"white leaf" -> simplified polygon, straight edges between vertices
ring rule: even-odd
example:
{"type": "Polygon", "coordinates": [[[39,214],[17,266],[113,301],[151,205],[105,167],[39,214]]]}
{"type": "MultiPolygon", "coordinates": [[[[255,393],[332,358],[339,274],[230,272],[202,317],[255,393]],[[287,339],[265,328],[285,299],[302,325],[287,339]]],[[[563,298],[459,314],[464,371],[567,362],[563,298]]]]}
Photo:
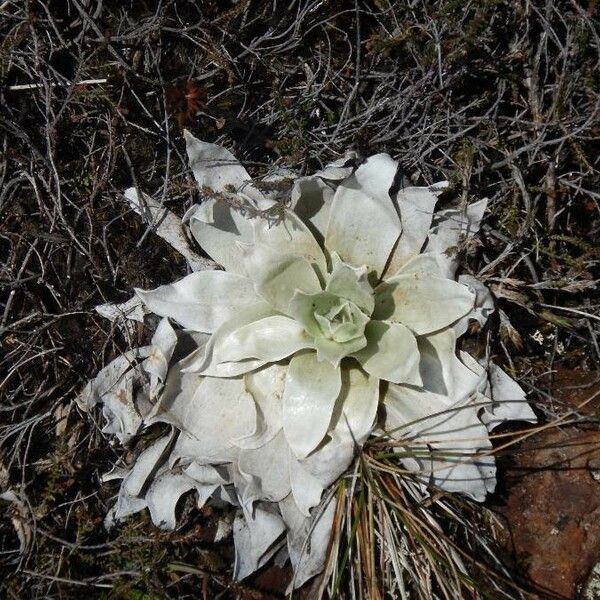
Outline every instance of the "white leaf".
{"type": "Polygon", "coordinates": [[[262,209],[267,208],[272,204],[253,184],[249,174],[230,151],[223,147],[215,144],[204,142],[194,137],[188,130],[184,130],[184,134],[189,163],[195,178],[200,188],[206,187],[216,192],[225,192],[231,187],[253,200],[262,209]]]}
{"type": "Polygon", "coordinates": [[[438,257],[431,253],[422,253],[408,260],[398,271],[395,275],[406,275],[418,273],[422,278],[426,276],[443,277],[439,264],[438,257]]]}
{"type": "Polygon", "coordinates": [[[194,331],[212,333],[221,325],[237,314],[240,309],[259,303],[260,299],[255,293],[252,281],[240,275],[215,270],[193,273],[174,283],[161,286],[153,290],[144,291],[136,288],[136,293],[150,311],[160,316],[171,318],[184,327],[194,331]]]}
{"type": "Polygon", "coordinates": [[[461,352],[460,356],[465,365],[480,376],[484,381],[481,392],[490,398],[489,405],[485,406],[480,418],[486,425],[490,431],[501,424],[509,420],[519,420],[533,423],[537,422],[537,418],[527,401],[526,394],[517,382],[498,366],[491,362],[483,360],[478,362],[466,352],[461,352]]]}
{"type": "Polygon", "coordinates": [[[19,555],[25,555],[29,550],[34,537],[34,533],[30,523],[35,522],[27,504],[12,488],[0,493],[0,499],[11,503],[11,510],[6,512],[6,516],[10,516],[11,521],[19,541],[19,555]]]}
{"type": "Polygon", "coordinates": [[[168,464],[169,468],[174,468],[181,465],[189,465],[192,463],[202,466],[221,466],[226,467],[227,463],[238,459],[239,450],[234,445],[224,442],[221,447],[216,449],[218,453],[216,458],[212,450],[206,451],[207,444],[204,440],[200,440],[182,428],[178,437],[169,456],[168,464]]]}
{"type": "Polygon", "coordinates": [[[327,271],[327,261],[322,249],[309,228],[298,216],[288,209],[281,209],[281,217],[273,222],[266,219],[258,219],[253,222],[254,232],[254,242],[258,244],[264,244],[276,253],[289,254],[306,259],[322,277],[327,271]]]}
{"type": "MultiPolygon", "coordinates": [[[[334,429],[318,448],[300,462],[304,468],[326,487],[334,483],[351,464],[356,447],[356,442],[360,443],[360,438],[356,438],[350,435],[348,424],[344,418],[339,418],[334,429]]],[[[348,420],[356,432],[360,431],[360,427],[352,424],[358,421],[358,413],[348,411],[348,420]]],[[[369,404],[367,399],[364,418],[361,423],[367,423],[369,415],[369,409],[373,409],[373,403],[369,404]]]]}
{"type": "Polygon", "coordinates": [[[137,296],[134,296],[130,299],[123,303],[116,304],[108,303],[96,306],[95,309],[99,315],[113,322],[114,322],[120,319],[126,319],[143,323],[146,311],[141,301],[137,296]]]}
{"type": "Polygon", "coordinates": [[[351,175],[355,168],[355,164],[358,154],[352,150],[346,152],[344,156],[332,162],[327,164],[325,168],[320,170],[315,173],[315,176],[329,181],[336,182],[345,179],[351,175]]]}
{"type": "Polygon", "coordinates": [[[402,323],[417,334],[422,335],[439,330],[453,323],[471,311],[474,305],[475,296],[466,286],[448,279],[426,275],[420,272],[397,275],[387,280],[375,290],[376,303],[373,318],[380,320],[402,323]]]}
{"type": "Polygon", "coordinates": [[[356,158],[356,153],[348,153],[345,157],[328,165],[322,170],[318,171],[312,176],[301,177],[295,180],[291,191],[290,208],[309,228],[320,245],[323,245],[335,190],[340,180],[347,178],[353,173],[354,166],[344,166],[356,158]]]}
{"type": "MultiPolygon", "coordinates": [[[[181,496],[185,493],[197,487],[194,480],[182,473],[166,472],[155,479],[150,486],[146,495],[146,501],[153,523],[157,526],[166,529],[175,529],[176,525],[176,506],[181,496]]],[[[212,486],[212,492],[217,487],[212,486]]]]}
{"type": "Polygon", "coordinates": [[[278,433],[282,426],[282,399],[287,371],[287,366],[274,364],[245,375],[244,380],[247,391],[251,394],[256,404],[257,417],[255,430],[248,436],[234,440],[236,444],[241,448],[257,448],[270,441],[278,433]]]}
{"type": "Polygon", "coordinates": [[[213,486],[225,485],[231,483],[230,478],[227,474],[226,469],[222,467],[218,468],[210,465],[201,465],[196,462],[191,462],[184,470],[185,474],[193,479],[197,484],[204,485],[215,485],[213,486]]]}
{"type": "Polygon", "coordinates": [[[293,499],[289,497],[279,504],[281,512],[287,526],[287,538],[289,555],[294,571],[294,576],[287,593],[300,587],[307,581],[322,571],[324,567],[336,509],[335,495],[326,504],[313,511],[312,517],[307,518],[299,511],[293,499]]]}
{"type": "Polygon", "coordinates": [[[494,402],[493,411],[493,419],[487,422],[488,427],[494,428],[499,424],[507,420],[520,420],[534,423],[538,420],[535,414],[527,402],[526,394],[519,384],[498,366],[490,362],[488,369],[490,374],[489,385],[490,383],[490,396],[494,402]]]}
{"type": "Polygon", "coordinates": [[[185,443],[190,447],[190,456],[199,463],[226,461],[236,459],[240,450],[235,445],[235,439],[249,434],[254,429],[256,416],[254,401],[246,390],[242,379],[205,377],[196,390],[189,404],[176,409],[181,413],[182,430],[190,436],[191,440],[178,440],[178,445],[185,443]]]}
{"type": "Polygon", "coordinates": [[[233,530],[233,519],[229,519],[227,514],[223,517],[219,518],[217,525],[217,530],[214,537],[214,542],[218,543],[228,538],[231,534],[233,530]]]}
{"type": "Polygon", "coordinates": [[[234,331],[246,325],[275,314],[275,312],[265,301],[239,310],[237,314],[220,326],[211,337],[207,344],[194,352],[181,362],[181,368],[182,372],[194,372],[205,371],[212,376],[231,377],[253,370],[264,364],[258,359],[245,364],[219,365],[215,358],[226,345],[228,336],[234,331]]]}
{"type": "Polygon", "coordinates": [[[331,207],[335,190],[334,186],[319,177],[313,176],[299,178],[295,180],[291,193],[291,202],[290,207],[294,212],[308,227],[319,244],[323,244],[331,207]]]}
{"type": "Polygon", "coordinates": [[[256,292],[277,311],[287,314],[290,301],[297,289],[307,293],[316,293],[322,291],[318,276],[311,264],[306,258],[296,255],[278,252],[266,245],[257,243],[248,247],[244,256],[247,271],[251,279],[256,283],[256,292]]]}
{"type": "Polygon", "coordinates": [[[448,396],[455,402],[464,400],[481,390],[481,386],[485,383],[485,377],[472,371],[456,356],[456,333],[450,328],[425,336],[421,336],[417,338],[421,361],[419,366],[424,388],[435,393],[448,396]]]}
{"type": "Polygon", "coordinates": [[[197,271],[215,268],[215,264],[211,261],[198,255],[190,246],[185,236],[181,219],[153,198],[145,194],[141,203],[136,188],[128,188],[124,194],[132,209],[151,225],[156,233],[171,245],[175,250],[185,258],[193,271],[197,271]]]}
{"type": "Polygon", "coordinates": [[[342,262],[337,254],[333,252],[332,257],[333,268],[328,280],[326,287],[326,291],[351,301],[369,315],[373,312],[374,306],[374,299],[373,290],[368,281],[368,274],[365,267],[353,267],[342,262]]]}
{"type": "Polygon", "coordinates": [[[462,237],[468,238],[478,232],[487,204],[487,198],[467,206],[464,212],[454,209],[443,210],[435,214],[433,220],[425,250],[437,255],[445,276],[453,278],[459,263],[454,259],[462,237]]]}
{"type": "MultiPolygon", "coordinates": [[[[348,368],[343,367],[341,371],[342,387],[334,409],[334,413],[331,421],[335,430],[334,436],[327,444],[335,445],[342,438],[354,444],[361,445],[371,433],[378,407],[380,391],[379,379],[366,373],[360,368],[355,365],[348,368]]],[[[323,448],[314,453],[315,457],[325,449],[323,448]]]]}
{"type": "Polygon", "coordinates": [[[177,335],[171,326],[167,318],[162,318],[152,338],[152,348],[150,354],[142,364],[143,370],[151,376],[150,389],[150,394],[153,398],[158,390],[158,386],[166,380],[170,361],[178,341],[177,335]]]}
{"type": "Polygon", "coordinates": [[[397,163],[385,154],[378,154],[371,157],[357,169],[353,175],[341,183],[335,193],[325,240],[325,247],[331,252],[336,251],[344,262],[360,267],[365,266],[379,276],[383,271],[389,256],[401,232],[400,220],[389,194],[397,171],[397,163]]]}
{"type": "Polygon", "coordinates": [[[464,274],[459,276],[458,282],[470,288],[475,294],[475,304],[473,310],[455,323],[454,328],[458,337],[466,333],[470,319],[476,320],[482,328],[485,325],[489,317],[495,311],[495,301],[489,289],[481,281],[470,275],[464,274]]]}
{"type": "MultiPolygon", "coordinates": [[[[420,187],[409,187],[400,189],[395,197],[395,201],[399,211],[402,228],[402,233],[398,242],[392,253],[387,272],[393,275],[408,261],[419,254],[428,236],[437,199],[436,188],[420,187]]],[[[440,187],[438,183],[437,190],[440,187]]]]}
{"type": "Polygon", "coordinates": [[[99,372],[95,379],[89,382],[76,400],[82,410],[87,411],[97,404],[102,404],[102,412],[107,422],[102,431],[116,435],[121,443],[127,443],[138,431],[142,423],[142,417],[133,397],[133,382],[140,383],[143,378],[143,372],[140,364],[142,359],[147,357],[151,351],[151,346],[130,350],[115,359],[99,372]]]}
{"type": "Polygon", "coordinates": [[[235,564],[233,574],[235,580],[244,579],[266,563],[279,549],[278,540],[285,530],[285,525],[281,517],[272,506],[266,503],[257,503],[253,515],[245,514],[236,516],[233,529],[235,548],[235,564]]]}
{"type": "Polygon", "coordinates": [[[133,377],[127,377],[120,382],[118,388],[106,393],[102,397],[102,412],[105,419],[106,423],[102,429],[103,433],[115,435],[122,444],[128,443],[138,432],[142,424],[142,417],[135,403],[133,395],[133,377]]]}
{"type": "Polygon", "coordinates": [[[424,446],[428,444],[440,447],[459,449],[468,452],[480,448],[491,447],[485,428],[477,416],[482,404],[477,399],[456,402],[447,396],[420,389],[415,389],[409,386],[390,384],[385,392],[384,403],[386,414],[385,428],[388,433],[398,439],[415,439],[424,446]]]}
{"type": "Polygon", "coordinates": [[[170,324],[168,318],[163,318],[159,323],[154,333],[151,341],[152,347],[160,351],[167,365],[170,361],[178,341],[177,335],[173,328],[170,324]]]}
{"type": "Polygon", "coordinates": [[[124,479],[128,473],[130,469],[123,465],[115,464],[109,472],[103,474],[100,479],[103,482],[105,482],[124,479]]]}
{"type": "Polygon", "coordinates": [[[196,485],[196,506],[198,509],[202,509],[208,500],[216,493],[219,488],[219,486],[212,484],[206,485],[196,485]]]}
{"type": "Polygon", "coordinates": [[[353,355],[359,362],[365,371],[375,377],[396,383],[406,383],[421,386],[422,382],[419,372],[419,366],[420,356],[415,337],[407,327],[398,323],[387,323],[382,321],[372,320],[367,325],[365,332],[367,340],[367,346],[353,355]]]}
{"type": "Polygon", "coordinates": [[[283,426],[286,438],[290,446],[298,458],[303,458],[316,448],[326,434],[336,398],[338,397],[341,387],[340,370],[329,363],[317,361],[316,353],[309,351],[295,355],[290,361],[283,398],[283,426]]]}
{"type": "Polygon", "coordinates": [[[202,205],[194,205],[186,213],[183,218],[183,222],[187,224],[192,234],[199,245],[214,261],[224,267],[227,272],[245,275],[243,264],[243,256],[238,243],[250,243],[254,241],[254,233],[251,220],[240,212],[223,201],[218,201],[212,197],[203,201],[202,205]]]}
{"type": "Polygon", "coordinates": [[[310,509],[319,504],[324,488],[320,480],[311,474],[296,458],[288,448],[289,456],[289,475],[292,494],[299,511],[306,516],[310,515],[310,509]]]}
{"type": "Polygon", "coordinates": [[[132,371],[136,370],[142,359],[146,358],[151,350],[150,346],[140,348],[136,348],[131,350],[116,358],[100,371],[93,380],[89,382],[76,400],[80,408],[85,411],[89,410],[98,403],[102,402],[102,398],[104,394],[114,392],[119,389],[119,384],[124,378],[133,376],[132,371]]]}
{"type": "Polygon", "coordinates": [[[125,493],[132,496],[141,496],[145,487],[155,473],[164,462],[175,433],[174,432],[161,438],[156,441],[142,452],[136,459],[132,468],[125,477],[122,484],[120,494],[125,493]]]}
{"type": "MultiPolygon", "coordinates": [[[[312,341],[302,325],[293,319],[282,315],[274,315],[243,326],[231,332],[214,352],[214,361],[218,363],[229,362],[236,362],[248,359],[257,359],[263,362],[276,362],[302,349],[312,347],[312,341]]],[[[204,370],[205,375],[209,370],[204,370]]]]}
{"type": "Polygon", "coordinates": [[[144,509],[148,505],[145,496],[145,490],[153,479],[163,468],[175,434],[174,430],[170,435],[165,436],[156,441],[139,455],[130,470],[125,473],[108,474],[115,478],[124,477],[118,494],[117,501],[105,519],[105,524],[109,529],[115,521],[119,521],[128,516],[144,509]]]}
{"type": "Polygon", "coordinates": [[[257,481],[256,493],[258,499],[268,500],[275,503],[288,495],[291,489],[290,478],[289,449],[282,431],[280,431],[274,438],[259,448],[245,450],[240,453],[238,467],[242,475],[254,476],[257,481]]]}
{"type": "Polygon", "coordinates": [[[444,451],[433,454],[434,458],[431,463],[431,473],[430,484],[443,490],[454,493],[462,493],[479,502],[485,501],[487,494],[494,491],[496,484],[496,470],[494,458],[488,454],[477,455],[473,454],[460,456],[453,455],[444,457],[444,451]],[[443,457],[438,460],[437,456],[443,457]]]}
{"type": "Polygon", "coordinates": [[[424,390],[417,390],[401,385],[389,384],[384,403],[386,411],[385,430],[394,438],[407,441],[405,446],[397,448],[398,452],[407,455],[401,457],[403,464],[410,470],[418,472],[420,481],[447,491],[464,493],[479,501],[484,501],[487,491],[493,490],[495,485],[495,471],[493,455],[479,453],[489,451],[491,446],[486,429],[478,417],[481,406],[477,396],[467,401],[455,402],[450,398],[424,390]]]}
{"type": "Polygon", "coordinates": [[[196,373],[182,373],[180,369],[180,363],[173,366],[169,371],[162,390],[160,396],[150,412],[145,417],[144,421],[147,426],[157,422],[168,423],[179,428],[182,428],[182,421],[186,408],[190,403],[195,392],[202,381],[203,376],[196,373]]]}

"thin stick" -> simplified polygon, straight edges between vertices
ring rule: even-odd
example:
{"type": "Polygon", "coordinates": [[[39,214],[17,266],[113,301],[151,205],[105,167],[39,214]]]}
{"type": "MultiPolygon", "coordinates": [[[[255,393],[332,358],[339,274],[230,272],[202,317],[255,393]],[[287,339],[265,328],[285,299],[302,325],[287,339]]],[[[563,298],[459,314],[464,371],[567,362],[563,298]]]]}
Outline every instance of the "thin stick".
{"type": "Polygon", "coordinates": [[[48,85],[52,87],[58,86],[59,87],[69,87],[71,86],[76,87],[90,85],[98,85],[107,83],[108,79],[104,78],[105,79],[92,79],[84,80],[71,84],[59,82],[55,82],[47,84],[42,83],[22,84],[7,87],[9,91],[23,91],[41,89],[48,85]]]}

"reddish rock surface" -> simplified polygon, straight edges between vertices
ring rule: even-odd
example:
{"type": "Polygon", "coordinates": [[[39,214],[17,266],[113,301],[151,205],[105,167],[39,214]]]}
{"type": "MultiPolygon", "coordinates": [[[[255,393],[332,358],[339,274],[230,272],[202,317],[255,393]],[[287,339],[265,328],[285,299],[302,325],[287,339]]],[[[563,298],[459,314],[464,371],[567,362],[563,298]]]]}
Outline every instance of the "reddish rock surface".
{"type": "MultiPolygon", "coordinates": [[[[550,428],[524,441],[511,456],[505,471],[505,504],[497,507],[497,511],[505,517],[511,536],[510,544],[517,561],[533,582],[547,591],[541,594],[539,598],[576,598],[590,571],[600,559],[600,431],[596,422],[550,428]]],[[[598,382],[587,388],[572,389],[572,386],[592,383],[596,377],[573,371],[560,373],[553,383],[553,393],[573,408],[597,394],[580,412],[593,416],[600,405],[600,386],[598,382]]]]}

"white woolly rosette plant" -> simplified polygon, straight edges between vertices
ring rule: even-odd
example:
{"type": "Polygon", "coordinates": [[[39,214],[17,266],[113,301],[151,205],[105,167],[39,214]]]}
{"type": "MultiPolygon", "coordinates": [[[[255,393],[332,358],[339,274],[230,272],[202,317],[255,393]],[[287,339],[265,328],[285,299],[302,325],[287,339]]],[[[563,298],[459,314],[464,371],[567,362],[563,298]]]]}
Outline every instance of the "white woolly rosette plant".
{"type": "MultiPolygon", "coordinates": [[[[501,369],[457,350],[457,341],[473,318],[483,325],[494,308],[490,292],[471,275],[457,275],[456,248],[477,231],[487,202],[481,201],[459,210],[435,210],[437,198],[445,183],[430,187],[399,186],[398,163],[386,154],[373,155],[360,164],[345,158],[308,177],[294,177],[286,203],[278,202],[253,181],[228,150],[185,134],[190,165],[204,198],[180,221],[171,213],[163,214],[157,231],[184,254],[194,272],[171,284],[142,292],[125,305],[98,307],[100,313],[113,318],[119,312],[141,321],[148,312],[162,317],[149,346],[130,351],[109,364],[86,388],[78,401],[84,409],[100,403],[108,425],[103,429],[127,445],[153,423],[168,424],[165,435],[149,443],[129,467],[116,467],[106,478],[123,478],[117,502],[108,518],[111,523],[146,507],[157,526],[176,527],[176,505],[182,494],[195,489],[199,508],[208,501],[238,506],[233,528],[236,551],[235,578],[243,579],[274,557],[280,562],[289,558],[295,572],[292,587],[298,587],[323,569],[335,510],[332,486],[345,472],[370,435],[397,445],[399,461],[423,484],[482,500],[495,487],[495,469],[488,432],[506,419],[535,420],[520,387],[501,369]],[[182,229],[186,227],[213,263],[194,254],[186,244],[182,229]]],[[[135,210],[158,209],[147,197],[144,202],[132,188],[125,193],[135,210]]]]}

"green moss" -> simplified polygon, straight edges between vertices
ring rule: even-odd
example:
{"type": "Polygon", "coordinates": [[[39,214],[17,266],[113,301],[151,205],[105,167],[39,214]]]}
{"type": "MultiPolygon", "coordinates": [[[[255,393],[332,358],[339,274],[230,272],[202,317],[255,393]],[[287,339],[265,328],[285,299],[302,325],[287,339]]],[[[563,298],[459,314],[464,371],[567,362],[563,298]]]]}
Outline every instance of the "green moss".
{"type": "Polygon", "coordinates": [[[301,160],[304,148],[303,139],[299,136],[285,138],[275,141],[273,145],[276,149],[288,162],[293,163],[301,160]]]}
{"type": "Polygon", "coordinates": [[[472,166],[477,150],[476,146],[470,138],[463,138],[460,143],[459,147],[454,156],[454,161],[461,167],[468,168],[472,167],[472,166]]]}
{"type": "Polygon", "coordinates": [[[520,228],[522,222],[521,207],[516,198],[512,196],[510,203],[503,205],[498,211],[499,226],[500,230],[512,236],[516,235],[520,228]]]}

